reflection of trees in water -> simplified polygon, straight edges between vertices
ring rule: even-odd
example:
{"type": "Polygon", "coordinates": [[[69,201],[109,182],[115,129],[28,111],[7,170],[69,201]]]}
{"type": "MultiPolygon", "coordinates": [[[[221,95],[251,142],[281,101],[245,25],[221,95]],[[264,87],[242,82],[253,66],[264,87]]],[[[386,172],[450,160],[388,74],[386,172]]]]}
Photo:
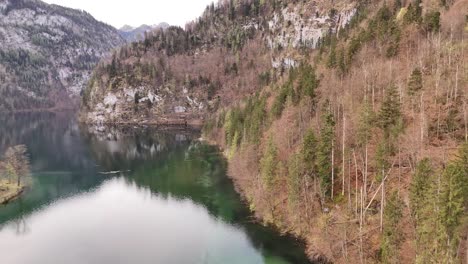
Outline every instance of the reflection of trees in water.
{"type": "Polygon", "coordinates": [[[16,235],[26,235],[31,232],[31,228],[28,225],[26,219],[27,221],[27,218],[23,216],[21,216],[13,221],[12,223],[13,223],[15,227],[16,235]]]}
{"type": "Polygon", "coordinates": [[[242,203],[240,196],[235,190],[232,182],[226,175],[227,162],[215,147],[194,141],[184,147],[170,149],[161,159],[146,163],[126,176],[129,184],[135,184],[144,189],[149,189],[158,196],[192,200],[197,204],[203,205],[213,217],[241,228],[247,233],[253,245],[268,254],[275,256],[281,252],[282,256],[294,263],[309,263],[300,245],[293,237],[278,237],[278,233],[271,228],[262,226],[254,220],[246,205],[242,203]]]}
{"type": "Polygon", "coordinates": [[[38,113],[23,113],[0,115],[0,153],[4,152],[9,147],[22,144],[26,145],[30,154],[32,169],[34,171],[51,169],[60,170],[80,169],[93,167],[94,165],[89,159],[85,158],[86,149],[79,137],[79,130],[73,112],[67,112],[56,113],[46,112],[40,112],[38,113]]]}
{"type": "Polygon", "coordinates": [[[148,161],[156,160],[170,154],[176,148],[186,148],[198,134],[187,131],[160,131],[155,128],[115,127],[93,127],[81,126],[81,135],[83,139],[90,148],[90,151],[95,159],[97,164],[104,170],[110,171],[115,170],[131,169],[140,165],[148,161]]]}
{"type": "Polygon", "coordinates": [[[61,197],[69,196],[81,191],[85,191],[98,185],[103,179],[95,176],[96,168],[95,163],[90,157],[87,147],[81,139],[77,124],[72,113],[47,113],[28,113],[0,115],[0,150],[4,151],[13,145],[22,144],[27,146],[32,172],[32,187],[18,199],[4,207],[0,211],[0,224],[28,215],[42,206],[61,197]]]}

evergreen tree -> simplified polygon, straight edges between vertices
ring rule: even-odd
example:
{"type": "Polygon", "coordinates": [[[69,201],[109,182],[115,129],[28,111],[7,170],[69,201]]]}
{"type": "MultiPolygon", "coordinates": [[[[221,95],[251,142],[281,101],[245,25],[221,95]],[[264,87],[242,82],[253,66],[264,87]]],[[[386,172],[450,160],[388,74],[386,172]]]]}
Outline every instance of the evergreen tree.
{"type": "Polygon", "coordinates": [[[431,179],[433,172],[430,160],[426,158],[419,162],[416,168],[415,174],[413,176],[412,181],[410,187],[410,205],[412,214],[415,219],[415,223],[418,223],[423,212],[425,205],[427,201],[427,196],[430,190],[431,184],[431,179]]]}
{"type": "Polygon", "coordinates": [[[401,124],[401,109],[400,99],[397,91],[395,85],[391,85],[387,90],[386,96],[383,102],[379,113],[379,117],[380,127],[384,130],[385,138],[388,139],[391,133],[396,128],[401,124]]]}
{"type": "Polygon", "coordinates": [[[304,139],[304,140],[301,153],[304,164],[305,173],[310,176],[311,176],[315,175],[316,171],[317,153],[317,143],[318,145],[317,139],[313,130],[311,128],[307,133],[304,139]]]}
{"type": "Polygon", "coordinates": [[[457,263],[457,250],[460,240],[461,234],[459,229],[464,220],[467,216],[467,193],[468,175],[466,172],[466,164],[467,146],[462,146],[458,159],[450,162],[443,171],[443,172],[437,175],[431,175],[428,161],[422,161],[418,167],[418,177],[413,179],[411,190],[411,195],[412,211],[416,211],[415,224],[416,222],[417,244],[418,248],[416,262],[419,263],[426,263],[431,262],[436,259],[440,263],[457,263]],[[430,175],[425,178],[429,183],[423,182],[425,175],[430,175]],[[418,191],[421,193],[422,197],[416,197],[418,191]],[[426,187],[430,184],[429,188],[426,187]]]}
{"type": "Polygon", "coordinates": [[[403,202],[399,198],[397,192],[393,192],[386,204],[384,212],[384,225],[381,246],[381,255],[382,263],[400,263],[400,260],[398,252],[401,244],[403,235],[400,226],[400,221],[403,215],[403,202]]]}
{"type": "Polygon", "coordinates": [[[282,117],[281,116],[285,107],[285,104],[287,100],[287,98],[290,93],[290,86],[286,84],[281,88],[280,92],[275,99],[275,100],[272,107],[272,115],[276,118],[282,117]]]}
{"type": "Polygon", "coordinates": [[[436,11],[433,11],[429,12],[424,16],[423,23],[424,30],[427,32],[438,32],[440,29],[440,12],[436,11]]]}
{"type": "Polygon", "coordinates": [[[336,68],[337,64],[336,51],[336,45],[333,44],[331,47],[327,63],[327,67],[330,68],[336,68]]]}
{"type": "Polygon", "coordinates": [[[347,71],[347,66],[346,62],[345,53],[344,49],[340,49],[338,55],[338,60],[337,64],[339,73],[341,76],[345,75],[347,71]]]}
{"type": "Polygon", "coordinates": [[[423,86],[422,79],[422,73],[420,69],[419,68],[415,68],[411,74],[411,75],[408,82],[408,91],[409,95],[414,95],[421,90],[422,90],[423,86]]]}
{"type": "Polygon", "coordinates": [[[358,139],[358,141],[361,146],[366,145],[371,138],[372,134],[371,132],[373,125],[372,123],[374,119],[374,114],[370,105],[367,99],[366,99],[363,104],[359,118],[358,135],[357,133],[358,139]]]}
{"type": "Polygon", "coordinates": [[[375,162],[376,162],[375,166],[377,170],[376,178],[379,182],[383,180],[385,176],[385,172],[389,169],[390,165],[389,158],[392,154],[391,145],[388,141],[388,139],[384,139],[377,147],[377,150],[375,156],[375,162]]]}
{"type": "Polygon", "coordinates": [[[407,9],[407,11],[404,17],[404,21],[406,24],[415,23],[420,23],[422,20],[422,8],[421,3],[422,5],[422,0],[417,0],[412,3],[410,3],[407,9]]]}
{"type": "Polygon", "coordinates": [[[301,73],[301,77],[299,81],[299,87],[302,95],[307,96],[311,99],[314,104],[316,97],[316,89],[317,89],[319,85],[319,81],[317,77],[314,69],[311,65],[307,64],[302,64],[300,69],[301,73]]]}
{"type": "Polygon", "coordinates": [[[320,140],[317,155],[317,160],[318,174],[321,181],[322,193],[324,196],[328,195],[331,191],[331,173],[333,164],[332,164],[331,160],[334,136],[334,129],[335,123],[333,114],[329,108],[329,103],[326,104],[327,109],[322,118],[322,122],[323,122],[320,136],[320,140]]]}
{"type": "Polygon", "coordinates": [[[464,195],[463,191],[467,175],[464,175],[463,171],[461,167],[454,164],[449,164],[445,170],[444,177],[444,183],[442,186],[442,204],[444,205],[442,213],[442,220],[444,224],[447,229],[449,236],[453,236],[453,232],[460,222],[459,221],[462,214],[464,210],[463,206],[464,202],[464,195]]]}
{"type": "Polygon", "coordinates": [[[263,156],[261,159],[260,163],[262,180],[266,188],[270,189],[274,184],[276,177],[277,171],[278,157],[277,148],[274,142],[272,137],[270,136],[263,156]]]}
{"type": "Polygon", "coordinates": [[[462,192],[464,193],[465,209],[468,209],[468,142],[465,142],[461,147],[458,156],[457,164],[461,169],[463,175],[465,175],[465,180],[462,182],[464,183],[462,192]]]}
{"type": "Polygon", "coordinates": [[[298,202],[300,196],[301,188],[301,175],[303,170],[302,165],[301,156],[297,153],[296,153],[289,158],[288,165],[288,195],[289,203],[292,205],[298,202]]]}

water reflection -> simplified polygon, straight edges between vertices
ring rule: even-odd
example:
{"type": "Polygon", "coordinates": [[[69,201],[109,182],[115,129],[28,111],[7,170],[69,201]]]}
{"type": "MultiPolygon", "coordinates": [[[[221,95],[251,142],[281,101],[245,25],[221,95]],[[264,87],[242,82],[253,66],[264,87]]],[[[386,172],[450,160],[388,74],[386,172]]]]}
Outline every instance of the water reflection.
{"type": "Polygon", "coordinates": [[[28,222],[30,232],[19,236],[14,225],[8,227],[1,233],[0,248],[10,253],[1,257],[5,263],[150,263],[264,263],[262,254],[252,246],[248,237],[242,229],[231,226],[207,214],[206,209],[188,199],[181,200],[170,197],[162,197],[153,193],[148,189],[143,189],[121,179],[113,179],[106,182],[95,191],[63,200],[29,217],[28,222]]]}
{"type": "Polygon", "coordinates": [[[38,114],[34,116],[15,117],[15,121],[4,120],[19,132],[13,136],[11,130],[0,129],[0,150],[6,144],[26,144],[30,150],[34,179],[33,188],[20,199],[0,209],[0,254],[3,263],[203,263],[308,263],[301,247],[294,239],[280,236],[273,230],[254,223],[248,211],[226,176],[226,163],[215,148],[196,141],[199,135],[186,132],[163,132],[148,128],[122,128],[80,127],[73,121],[73,117],[38,114]]]}

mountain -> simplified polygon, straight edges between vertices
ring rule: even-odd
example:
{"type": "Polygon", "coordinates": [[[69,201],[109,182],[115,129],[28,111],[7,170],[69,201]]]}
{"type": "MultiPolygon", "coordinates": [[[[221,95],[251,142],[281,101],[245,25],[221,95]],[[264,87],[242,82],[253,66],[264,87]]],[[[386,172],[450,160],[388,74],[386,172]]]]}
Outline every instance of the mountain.
{"type": "Polygon", "coordinates": [[[326,1],[238,0],[209,5],[199,19],[183,28],[175,27],[153,31],[142,40],[120,48],[97,67],[83,96],[80,117],[84,122],[102,124],[176,124],[203,123],[203,138],[221,147],[229,163],[229,174],[248,204],[262,221],[303,238],[308,245],[307,254],[319,263],[452,263],[457,263],[466,258],[468,242],[468,142],[468,86],[467,71],[468,1],[396,0],[354,1],[344,0],[326,1]]]}
{"type": "Polygon", "coordinates": [[[75,103],[89,78],[92,70],[99,60],[114,48],[121,45],[125,42],[114,28],[96,20],[86,12],[48,4],[38,0],[1,0],[0,6],[0,111],[61,107],[69,107],[75,103]]]}
{"type": "Polygon", "coordinates": [[[326,4],[317,4],[310,2],[295,5],[288,9],[279,4],[273,6],[269,3],[249,9],[232,11],[224,5],[209,7],[198,21],[188,25],[186,30],[179,27],[170,27],[164,30],[156,30],[149,33],[144,40],[130,44],[117,51],[101,65],[95,69],[95,73],[83,98],[84,105],[83,112],[89,114],[89,121],[93,121],[95,117],[108,121],[125,122],[128,118],[141,120],[141,112],[133,110],[138,106],[143,112],[144,120],[149,120],[146,116],[158,118],[181,119],[188,115],[200,118],[220,106],[228,104],[258,90],[274,69],[284,71],[299,64],[302,55],[288,53],[289,48],[293,50],[311,49],[317,47],[326,34],[344,28],[356,10],[356,4],[341,1],[332,14],[326,4]],[[296,14],[300,9],[305,10],[303,16],[296,14]],[[147,107],[139,107],[141,100],[147,107]],[[108,111],[114,107],[116,111],[108,111]]]}
{"type": "Polygon", "coordinates": [[[132,27],[133,26],[126,25],[119,29],[119,32],[122,37],[128,41],[126,42],[132,42],[144,39],[145,33],[150,32],[154,30],[161,29],[165,29],[169,27],[170,25],[166,23],[162,23],[153,25],[148,25],[144,24],[136,28],[132,27]]]}

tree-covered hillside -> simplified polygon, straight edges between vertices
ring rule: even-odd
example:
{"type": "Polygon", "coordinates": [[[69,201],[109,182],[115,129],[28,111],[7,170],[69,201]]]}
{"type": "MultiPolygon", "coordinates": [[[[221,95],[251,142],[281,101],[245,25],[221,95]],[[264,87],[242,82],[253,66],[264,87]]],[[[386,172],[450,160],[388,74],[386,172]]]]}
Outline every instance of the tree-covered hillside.
{"type": "Polygon", "coordinates": [[[289,47],[294,50],[304,52],[318,46],[324,35],[344,27],[355,10],[355,4],[342,1],[331,12],[328,4],[309,1],[294,1],[290,4],[292,9],[288,10],[285,1],[227,1],[209,6],[198,20],[188,24],[185,29],[174,27],[145,34],[145,40],[132,43],[120,49],[97,67],[83,98],[83,117],[89,121],[124,122],[135,119],[150,122],[154,119],[163,118],[175,120],[201,118],[221,106],[226,106],[248,94],[254,93],[277,77],[272,71],[278,71],[285,73],[290,68],[298,64],[303,54],[288,54],[289,47]]]}

